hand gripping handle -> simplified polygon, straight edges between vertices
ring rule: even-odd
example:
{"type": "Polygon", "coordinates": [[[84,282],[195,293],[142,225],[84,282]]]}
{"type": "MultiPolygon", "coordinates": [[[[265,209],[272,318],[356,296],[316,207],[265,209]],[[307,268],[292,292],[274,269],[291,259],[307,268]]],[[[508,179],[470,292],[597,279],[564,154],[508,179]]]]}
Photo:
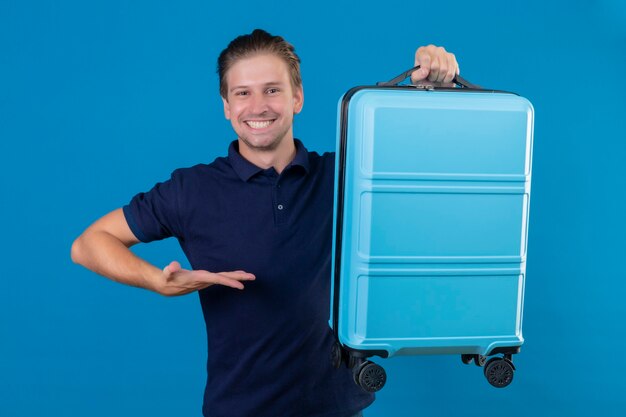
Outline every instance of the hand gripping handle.
{"type": "MultiPolygon", "coordinates": [[[[378,82],[377,85],[380,86],[394,86],[398,84],[407,78],[415,71],[421,67],[418,65],[406,71],[405,71],[392,79],[386,82],[378,82]]],[[[453,83],[458,85],[463,88],[474,89],[481,89],[481,87],[477,85],[471,83],[463,78],[457,74],[452,81],[453,83]]]]}

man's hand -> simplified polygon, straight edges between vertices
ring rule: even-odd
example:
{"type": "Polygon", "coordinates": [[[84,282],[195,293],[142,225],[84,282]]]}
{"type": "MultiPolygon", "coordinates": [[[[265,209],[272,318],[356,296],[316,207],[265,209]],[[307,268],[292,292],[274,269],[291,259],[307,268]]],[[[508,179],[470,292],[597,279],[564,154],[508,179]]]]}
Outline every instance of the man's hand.
{"type": "Polygon", "coordinates": [[[215,284],[227,286],[240,290],[244,289],[243,281],[251,281],[256,278],[253,274],[242,271],[238,271],[214,273],[202,270],[183,270],[178,262],[174,261],[163,269],[160,283],[156,292],[166,296],[175,296],[187,294],[195,291],[203,289],[215,284]]]}
{"type": "Polygon", "coordinates": [[[412,82],[416,84],[421,81],[427,80],[431,82],[444,83],[451,83],[455,75],[460,73],[459,67],[454,54],[447,52],[443,47],[439,47],[432,45],[418,48],[415,54],[415,66],[420,65],[420,69],[412,73],[411,78],[412,82]]]}

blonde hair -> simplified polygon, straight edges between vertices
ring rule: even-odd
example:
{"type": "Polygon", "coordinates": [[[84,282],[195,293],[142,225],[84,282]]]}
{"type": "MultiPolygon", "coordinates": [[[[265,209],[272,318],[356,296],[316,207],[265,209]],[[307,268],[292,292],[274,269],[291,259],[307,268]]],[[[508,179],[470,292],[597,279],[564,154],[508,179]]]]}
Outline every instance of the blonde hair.
{"type": "Polygon", "coordinates": [[[272,35],[261,29],[255,29],[252,33],[239,36],[230,42],[228,46],[219,55],[218,60],[217,71],[219,75],[220,89],[221,96],[226,99],[228,90],[226,79],[226,73],[238,60],[250,57],[257,54],[264,53],[268,53],[273,54],[282,59],[288,66],[292,87],[297,88],[301,87],[302,83],[300,68],[300,59],[296,53],[294,46],[281,37],[272,35]]]}

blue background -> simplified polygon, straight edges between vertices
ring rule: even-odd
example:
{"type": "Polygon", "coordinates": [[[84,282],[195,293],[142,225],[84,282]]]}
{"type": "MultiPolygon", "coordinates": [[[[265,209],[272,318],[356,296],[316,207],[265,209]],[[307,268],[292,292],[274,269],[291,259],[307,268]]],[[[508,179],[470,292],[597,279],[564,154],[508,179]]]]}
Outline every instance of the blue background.
{"type": "MultiPolygon", "coordinates": [[[[488,385],[477,367],[466,367],[453,356],[403,357],[382,361],[390,379],[365,416],[424,416],[545,415],[592,416],[601,408],[605,416],[623,415],[626,366],[621,352],[626,342],[625,206],[626,8],[623,1],[451,1],[439,3],[316,1],[215,2],[209,1],[48,1],[0,0],[0,211],[3,230],[0,275],[0,416],[199,416],[204,379],[205,335],[197,297],[168,298],[110,282],[70,262],[70,244],[89,223],[167,177],[174,168],[209,161],[223,154],[234,135],[223,116],[214,65],[219,52],[234,37],[260,26],[292,41],[301,57],[306,100],[303,113],[296,118],[295,131],[311,150],[324,151],[334,149],[337,98],[350,87],[385,80],[410,67],[416,46],[435,42],[456,53],[466,79],[485,86],[518,92],[534,103],[536,114],[530,234],[524,327],[526,343],[515,361],[518,368],[513,385],[500,391],[488,385]]],[[[184,257],[174,240],[136,247],[137,254],[160,266],[184,257]]]]}

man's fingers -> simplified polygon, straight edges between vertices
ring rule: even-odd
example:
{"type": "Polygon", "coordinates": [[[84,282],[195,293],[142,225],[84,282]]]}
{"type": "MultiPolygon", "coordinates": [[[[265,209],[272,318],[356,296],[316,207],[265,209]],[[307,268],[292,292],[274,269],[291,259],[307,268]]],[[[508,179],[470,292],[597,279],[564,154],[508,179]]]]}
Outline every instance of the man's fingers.
{"type": "Polygon", "coordinates": [[[222,275],[228,278],[230,278],[238,280],[253,280],[256,278],[254,274],[248,273],[244,271],[231,271],[227,272],[221,272],[217,274],[222,275]]]}
{"type": "Polygon", "coordinates": [[[243,290],[244,286],[240,281],[233,279],[228,278],[223,276],[219,274],[215,274],[216,276],[214,279],[213,284],[217,284],[230,287],[233,288],[243,290]]]}
{"type": "Polygon", "coordinates": [[[417,50],[415,57],[415,66],[419,65],[421,69],[414,71],[411,75],[411,79],[413,83],[426,79],[430,71],[431,63],[431,58],[429,54],[425,51],[425,47],[422,47],[417,50]]]}
{"type": "Polygon", "coordinates": [[[424,47],[420,47],[416,52],[415,57],[415,65],[420,65],[421,68],[413,73],[411,77],[412,82],[415,83],[427,79],[431,82],[438,83],[450,83],[453,79],[455,75],[459,73],[458,64],[454,55],[448,52],[442,47],[438,47],[434,45],[429,45],[424,47]]]}
{"type": "Polygon", "coordinates": [[[168,275],[172,274],[181,270],[182,269],[180,263],[176,261],[173,261],[163,269],[163,272],[168,275]]]}
{"type": "Polygon", "coordinates": [[[428,77],[429,81],[434,82],[440,82],[441,75],[443,71],[447,69],[445,64],[442,60],[441,56],[435,56],[432,60],[431,64],[430,73],[428,77]]]}
{"type": "Polygon", "coordinates": [[[242,271],[236,271],[213,273],[206,271],[194,271],[196,274],[196,279],[205,284],[201,287],[204,288],[216,284],[238,289],[244,289],[243,281],[251,281],[256,278],[253,274],[242,271]]]}
{"type": "Polygon", "coordinates": [[[449,70],[450,63],[448,59],[448,54],[446,50],[442,47],[435,47],[433,51],[435,56],[433,59],[433,63],[437,62],[436,63],[436,69],[434,63],[431,67],[431,71],[432,77],[429,77],[430,80],[434,82],[440,83],[444,82],[446,76],[449,70]]]}
{"type": "Polygon", "coordinates": [[[432,82],[436,82],[437,76],[439,69],[438,64],[435,59],[431,64],[430,72],[429,73],[427,79],[432,82]]]}
{"type": "Polygon", "coordinates": [[[222,272],[213,274],[217,280],[217,284],[223,285],[242,290],[245,287],[241,281],[250,281],[256,278],[253,274],[242,271],[232,271],[230,272],[222,272]]]}
{"type": "Polygon", "coordinates": [[[458,71],[458,65],[456,61],[455,55],[451,53],[447,53],[448,65],[448,70],[444,78],[443,82],[446,83],[451,83],[458,71]]]}
{"type": "Polygon", "coordinates": [[[414,71],[411,75],[411,79],[412,83],[416,83],[423,80],[427,78],[429,69],[428,69],[423,66],[421,66],[418,70],[414,71]]]}
{"type": "Polygon", "coordinates": [[[216,283],[238,289],[244,289],[244,284],[240,281],[250,281],[255,279],[255,275],[241,271],[234,271],[232,272],[223,272],[215,274],[217,281],[216,283]]]}

